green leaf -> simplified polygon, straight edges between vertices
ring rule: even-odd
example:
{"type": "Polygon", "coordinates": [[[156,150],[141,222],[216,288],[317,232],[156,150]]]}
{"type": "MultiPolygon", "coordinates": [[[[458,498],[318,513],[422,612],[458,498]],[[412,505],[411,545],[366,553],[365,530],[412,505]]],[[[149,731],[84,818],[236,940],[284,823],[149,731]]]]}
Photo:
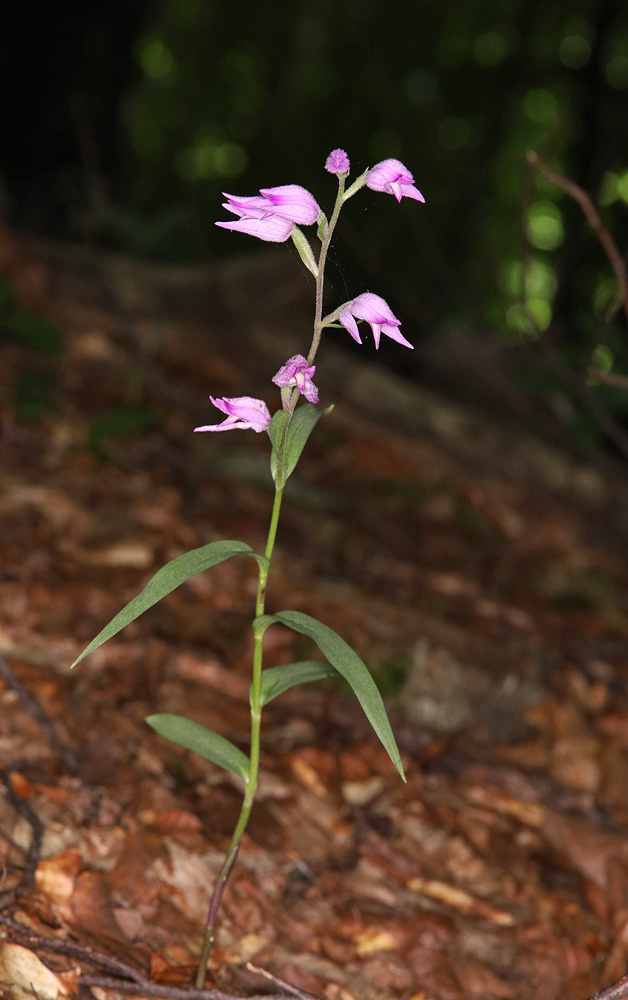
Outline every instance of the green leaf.
{"type": "Polygon", "coordinates": [[[278,470],[279,466],[279,456],[281,451],[282,443],[286,427],[290,420],[290,414],[284,410],[278,410],[272,417],[269,433],[272,445],[271,462],[271,472],[274,483],[277,483],[278,470]]]}
{"type": "Polygon", "coordinates": [[[150,715],[144,719],[159,735],[184,748],[193,751],[209,761],[229,771],[247,781],[249,773],[249,760],[239,749],[228,740],[200,724],[181,716],[166,713],[150,715]]]}
{"type": "Polygon", "coordinates": [[[176,557],[159,570],[149,581],[141,592],[127,604],[89,644],[74,662],[72,667],[171,592],[192,576],[237,555],[243,554],[253,556],[261,567],[267,566],[267,560],[253,550],[251,546],[241,541],[225,540],[210,543],[176,557]]]}
{"type": "Polygon", "coordinates": [[[313,639],[327,659],[351,686],[372,726],[402,778],[406,780],[399,752],[380,693],[366,665],[347,643],[330,628],[308,615],[297,611],[284,611],[263,618],[270,617],[292,629],[313,639]]]}
{"type": "Polygon", "coordinates": [[[100,457],[105,457],[106,451],[105,445],[111,440],[117,438],[130,438],[136,435],[143,434],[153,429],[159,425],[160,419],[159,415],[147,407],[123,405],[112,409],[106,410],[97,415],[92,422],[86,437],[85,447],[94,452],[100,457]]]}
{"type": "Polygon", "coordinates": [[[6,317],[3,321],[3,330],[11,335],[13,339],[26,347],[42,351],[49,354],[59,354],[63,351],[64,343],[63,338],[57,328],[41,317],[27,312],[16,312],[6,317]]]}
{"type": "Polygon", "coordinates": [[[333,409],[333,404],[322,410],[318,410],[312,403],[306,402],[296,408],[291,417],[285,410],[277,411],[273,417],[269,431],[273,447],[271,458],[271,472],[276,485],[283,485],[294,470],[309,437],[321,416],[329,414],[333,409]],[[284,455],[284,465],[282,482],[278,483],[279,458],[286,425],[288,430],[285,434],[284,455]]]}
{"type": "Polygon", "coordinates": [[[319,410],[311,403],[305,402],[294,411],[287,431],[285,450],[285,479],[289,477],[294,470],[308,439],[320,417],[330,412],[333,407],[329,407],[325,410],[319,410]]]}
{"type": "Polygon", "coordinates": [[[336,669],[325,661],[303,661],[266,669],[262,672],[261,683],[261,703],[262,707],[281,694],[292,687],[301,684],[337,675],[336,669]]]}

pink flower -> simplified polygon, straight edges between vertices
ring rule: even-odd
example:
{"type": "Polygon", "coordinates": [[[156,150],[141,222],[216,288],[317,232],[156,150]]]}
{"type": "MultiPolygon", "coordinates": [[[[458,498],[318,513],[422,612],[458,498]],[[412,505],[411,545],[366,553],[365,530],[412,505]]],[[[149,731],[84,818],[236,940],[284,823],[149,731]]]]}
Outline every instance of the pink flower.
{"type": "Polygon", "coordinates": [[[298,388],[299,392],[304,395],[309,402],[316,404],[319,399],[318,391],[311,379],[316,369],[316,365],[308,366],[306,358],[299,354],[292,357],[285,365],[281,367],[272,380],[274,384],[280,387],[288,386],[298,388]]]}
{"type": "Polygon", "coordinates": [[[247,396],[231,398],[215,398],[210,396],[211,403],[228,416],[221,424],[206,425],[194,428],[194,432],[217,431],[225,431],[235,429],[251,429],[258,433],[268,429],[271,422],[271,415],[264,401],[259,399],[247,396]]]}
{"type": "Polygon", "coordinates": [[[287,185],[274,188],[261,189],[260,196],[235,196],[222,192],[228,201],[222,206],[233,214],[241,217],[235,222],[217,222],[216,225],[222,228],[243,232],[269,242],[283,242],[291,236],[295,222],[308,225],[315,223],[321,210],[312,195],[305,189],[297,185],[287,185]]]}
{"type": "Polygon", "coordinates": [[[267,213],[254,214],[252,209],[246,214],[242,209],[237,209],[230,204],[226,204],[222,206],[237,215],[243,216],[237,221],[231,222],[216,222],[217,226],[234,231],[242,232],[268,242],[284,242],[289,238],[294,228],[294,224],[279,216],[267,213]]]}
{"type": "Polygon", "coordinates": [[[393,194],[399,203],[404,196],[422,202],[426,201],[414,184],[414,178],[408,169],[397,159],[387,159],[375,165],[366,175],[366,185],[373,190],[393,194]]]}
{"type": "Polygon", "coordinates": [[[339,321],[349,332],[355,341],[362,343],[354,317],[367,321],[371,325],[376,348],[379,349],[380,339],[382,334],[413,350],[413,346],[402,335],[399,330],[400,322],[394,315],[385,300],[374,293],[367,292],[362,294],[344,306],[339,315],[339,321]]]}
{"type": "Polygon", "coordinates": [[[341,149],[334,149],[329,155],[325,164],[325,169],[332,174],[341,175],[347,175],[350,170],[350,161],[345,151],[341,149]]]}
{"type": "Polygon", "coordinates": [[[273,188],[260,189],[260,193],[267,201],[273,213],[298,224],[310,225],[316,222],[321,210],[311,193],[299,185],[285,185],[273,188]]]}

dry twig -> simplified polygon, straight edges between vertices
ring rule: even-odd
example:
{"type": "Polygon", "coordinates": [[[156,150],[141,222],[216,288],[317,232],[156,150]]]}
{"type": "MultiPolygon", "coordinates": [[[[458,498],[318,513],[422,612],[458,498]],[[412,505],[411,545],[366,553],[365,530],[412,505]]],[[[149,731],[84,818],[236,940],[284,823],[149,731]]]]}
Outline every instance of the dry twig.
{"type": "Polygon", "coordinates": [[[533,167],[542,171],[550,182],[560,187],[574,200],[579,204],[587,221],[601,244],[615,274],[620,287],[625,315],[628,322],[628,271],[626,264],[609,231],[603,224],[589,194],[574,182],[558,173],[534,151],[529,151],[527,155],[527,161],[533,167]]]}

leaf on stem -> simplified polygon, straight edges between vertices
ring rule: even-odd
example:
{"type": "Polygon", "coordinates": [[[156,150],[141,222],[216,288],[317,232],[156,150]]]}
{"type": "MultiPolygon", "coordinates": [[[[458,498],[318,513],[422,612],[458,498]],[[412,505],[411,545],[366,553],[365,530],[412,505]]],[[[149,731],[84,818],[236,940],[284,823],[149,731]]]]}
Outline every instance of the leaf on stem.
{"type": "Polygon", "coordinates": [[[283,484],[287,480],[295,468],[308,439],[320,417],[329,414],[333,409],[333,404],[322,410],[318,409],[311,403],[306,402],[296,408],[291,417],[284,411],[279,411],[275,414],[269,431],[273,445],[273,450],[271,458],[271,471],[276,484],[281,444],[287,420],[290,420],[285,434],[283,484]]]}
{"type": "Polygon", "coordinates": [[[302,661],[266,669],[262,672],[261,681],[261,703],[262,707],[287,690],[297,685],[334,676],[338,673],[332,665],[324,661],[302,661]]]}
{"type": "Polygon", "coordinates": [[[234,540],[224,540],[210,543],[183,554],[170,561],[151,578],[142,591],[125,606],[95,637],[72,664],[73,667],[84,658],[192,576],[237,555],[242,554],[252,556],[262,568],[267,566],[267,560],[246,543],[234,540]]]}
{"type": "Polygon", "coordinates": [[[313,639],[326,658],[348,683],[354,692],[372,726],[394,765],[404,781],[406,780],[399,752],[380,693],[366,665],[344,640],[330,628],[307,614],[296,611],[283,611],[272,615],[263,616],[264,621],[271,619],[313,639]]]}
{"type": "Polygon", "coordinates": [[[184,717],[171,714],[165,713],[147,716],[145,720],[157,733],[172,742],[186,749],[193,751],[209,761],[231,772],[246,781],[249,773],[249,760],[237,747],[228,740],[202,725],[184,717]]]}

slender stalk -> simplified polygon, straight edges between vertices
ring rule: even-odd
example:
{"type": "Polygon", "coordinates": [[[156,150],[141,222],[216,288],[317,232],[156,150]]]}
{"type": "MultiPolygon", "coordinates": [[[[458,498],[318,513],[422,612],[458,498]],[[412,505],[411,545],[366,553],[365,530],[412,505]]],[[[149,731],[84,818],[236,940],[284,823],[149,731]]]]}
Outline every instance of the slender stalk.
{"type": "Polygon", "coordinates": [[[338,176],[339,185],[338,192],[333,211],[322,235],[316,282],[316,297],[313,339],[307,359],[308,365],[312,364],[319,346],[323,328],[321,324],[323,308],[324,274],[327,255],[333,233],[343,204],[345,181],[344,176],[338,176]]]}
{"type": "MultiPolygon", "coordinates": [[[[217,918],[224,892],[237,858],[241,840],[250,816],[257,787],[260,755],[261,713],[261,688],[264,629],[254,629],[253,673],[250,700],[251,716],[250,761],[241,810],[222,866],[217,876],[209,907],[203,944],[195,982],[196,989],[203,989],[209,957],[214,943],[217,918]]],[[[265,552],[268,563],[264,568],[260,566],[255,608],[255,619],[264,614],[266,586],[276,537],[284,485],[276,487],[265,552]]]]}
{"type": "MultiPolygon", "coordinates": [[[[253,671],[250,696],[251,724],[249,771],[245,784],[245,793],[239,817],[222,866],[218,874],[210,902],[203,945],[196,978],[196,988],[200,990],[204,985],[209,956],[214,942],[217,917],[225,889],[237,858],[241,839],[249,819],[257,787],[260,755],[261,709],[261,690],[264,628],[256,628],[254,623],[253,671]]],[[[289,421],[287,421],[278,451],[278,465],[274,500],[265,550],[266,566],[260,566],[255,607],[255,621],[264,616],[266,588],[276,536],[285,480],[285,446],[289,421]]],[[[344,199],[345,178],[340,175],[338,192],[334,208],[321,236],[321,246],[316,279],[316,296],[313,338],[307,361],[311,365],[318,349],[322,333],[324,273],[327,254],[344,199]]],[[[284,407],[292,416],[300,394],[296,388],[282,401],[284,407]]]]}

